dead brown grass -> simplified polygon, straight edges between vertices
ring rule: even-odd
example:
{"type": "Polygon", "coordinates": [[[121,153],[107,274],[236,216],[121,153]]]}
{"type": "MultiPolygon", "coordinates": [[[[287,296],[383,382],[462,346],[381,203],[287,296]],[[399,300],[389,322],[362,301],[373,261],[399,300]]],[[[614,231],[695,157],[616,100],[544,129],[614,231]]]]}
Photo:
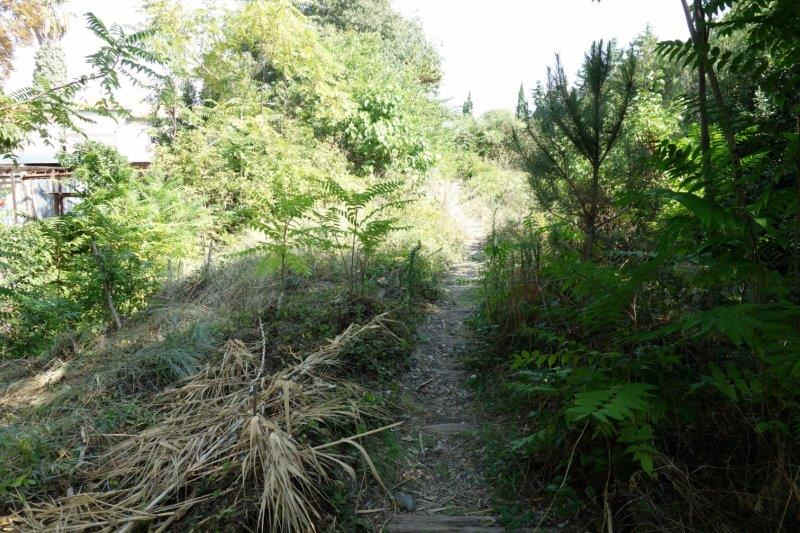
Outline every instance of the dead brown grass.
{"type": "Polygon", "coordinates": [[[281,531],[313,531],[320,517],[321,487],[337,470],[355,474],[341,448],[348,444],[358,450],[377,476],[366,452],[357,441],[361,435],[335,439],[336,428],[353,426],[365,414],[358,401],[361,393],[356,386],[332,378],[343,347],[358,340],[365,332],[384,327],[385,315],[379,315],[363,326],[354,325],[315,351],[297,359],[296,363],[272,375],[264,375],[263,352],[236,340],[226,343],[222,364],[211,366],[159,395],[154,402],[162,422],[111,446],[87,471],[84,488],[47,503],[29,504],[10,518],[16,531],[25,532],[115,531],[125,533],[145,523],[151,531],[163,531],[197,505],[241,499],[243,513],[257,514],[258,530],[281,531]]]}

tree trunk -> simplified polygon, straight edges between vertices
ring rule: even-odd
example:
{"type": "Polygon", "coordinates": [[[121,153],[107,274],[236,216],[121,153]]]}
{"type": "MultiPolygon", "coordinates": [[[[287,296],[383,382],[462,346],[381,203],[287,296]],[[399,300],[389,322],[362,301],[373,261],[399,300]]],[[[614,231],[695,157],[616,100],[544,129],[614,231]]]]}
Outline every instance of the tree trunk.
{"type": "Polygon", "coordinates": [[[209,239],[207,254],[203,270],[204,277],[207,277],[210,273],[212,261],[212,256],[213,240],[209,239]]]}
{"type": "Polygon", "coordinates": [[[592,177],[592,183],[590,195],[590,203],[585,221],[585,237],[582,258],[586,261],[591,261],[593,256],[593,251],[596,240],[597,232],[597,219],[599,212],[599,186],[600,168],[599,161],[593,162],[592,177]]]}
{"type": "Polygon", "coordinates": [[[582,254],[582,259],[585,261],[591,261],[593,256],[593,251],[596,239],[597,228],[596,227],[596,215],[592,207],[592,211],[584,218],[584,240],[582,254]]]}
{"type": "MultiPolygon", "coordinates": [[[[711,159],[706,77],[707,55],[707,44],[708,44],[705,21],[705,14],[700,0],[695,0],[692,11],[689,7],[686,0],[681,0],[687,24],[698,59],[698,92],[699,116],[701,131],[701,137],[700,142],[702,158],[701,160],[704,191],[707,199],[712,202],[716,201],[715,183],[711,174],[711,159]]],[[[718,299],[716,290],[712,289],[708,294],[708,307],[714,307],[718,299]]],[[[712,258],[715,252],[711,250],[712,258]]]]}
{"type": "Polygon", "coordinates": [[[591,261],[592,257],[592,252],[596,236],[596,230],[594,222],[587,221],[588,228],[587,228],[585,237],[583,250],[582,253],[582,257],[584,261],[591,261]]]}
{"type": "Polygon", "coordinates": [[[685,15],[690,34],[698,57],[698,90],[699,116],[701,131],[702,171],[706,198],[713,202],[716,197],[713,180],[710,175],[711,161],[709,123],[707,100],[706,73],[707,37],[705,26],[705,15],[701,3],[696,0],[694,4],[694,21],[686,0],[682,0],[685,15]]]}
{"type": "MultiPolygon", "coordinates": [[[[795,155],[795,160],[797,168],[796,185],[797,200],[796,225],[794,255],[794,262],[795,276],[800,278],[800,114],[798,114],[796,118],[796,132],[798,136],[798,146],[796,147],[797,151],[795,155]]],[[[797,279],[798,283],[800,283],[800,279],[797,279]]]]}
{"type": "Polygon", "coordinates": [[[281,292],[283,292],[285,288],[286,284],[286,258],[288,251],[288,222],[284,224],[282,235],[281,250],[280,280],[281,286],[281,292]]]}
{"type": "Polygon", "coordinates": [[[112,288],[113,288],[111,284],[107,279],[107,273],[101,256],[94,240],[92,240],[92,250],[99,268],[103,277],[103,289],[108,309],[117,330],[121,330],[122,326],[121,319],[113,301],[112,288]]]}
{"type": "Polygon", "coordinates": [[[120,330],[122,327],[121,319],[115,306],[112,295],[112,288],[109,283],[104,282],[104,290],[106,297],[108,307],[114,323],[117,330],[120,330]]]}
{"type": "Polygon", "coordinates": [[[350,254],[350,276],[351,294],[355,294],[355,292],[357,281],[356,277],[357,273],[356,258],[356,251],[357,235],[354,229],[354,233],[352,239],[350,254]]]}
{"type": "Polygon", "coordinates": [[[12,220],[11,225],[14,226],[17,224],[17,206],[16,183],[16,174],[12,173],[11,176],[11,185],[12,207],[12,220]]]}
{"type": "MultiPolygon", "coordinates": [[[[704,38],[704,52],[702,60],[719,113],[719,121],[728,150],[730,154],[733,176],[737,213],[745,227],[745,233],[749,248],[749,258],[754,263],[758,263],[758,243],[754,225],[747,209],[747,198],[741,163],[731,113],[724,100],[716,74],[708,56],[708,37],[705,27],[705,19],[701,18],[699,24],[698,31],[704,38]]],[[[759,301],[759,291],[755,286],[761,282],[757,282],[746,291],[749,295],[747,301],[759,301]]],[[[698,8],[702,14],[702,7],[698,8]]],[[[698,0],[697,5],[701,5],[698,0]]]]}

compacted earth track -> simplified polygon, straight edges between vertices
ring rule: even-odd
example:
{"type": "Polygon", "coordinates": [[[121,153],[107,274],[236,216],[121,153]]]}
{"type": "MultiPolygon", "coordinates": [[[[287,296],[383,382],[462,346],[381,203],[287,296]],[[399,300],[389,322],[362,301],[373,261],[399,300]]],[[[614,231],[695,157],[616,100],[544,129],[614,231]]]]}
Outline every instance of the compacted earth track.
{"type": "Polygon", "coordinates": [[[469,236],[464,262],[454,265],[443,285],[443,297],[433,306],[419,332],[419,342],[411,360],[411,370],[401,379],[400,392],[408,409],[405,424],[396,430],[406,452],[399,466],[398,482],[392,491],[393,501],[387,502],[386,508],[393,511],[384,514],[380,530],[397,533],[462,532],[484,533],[505,531],[492,513],[490,488],[481,472],[485,448],[479,432],[485,422],[468,382],[474,378],[462,365],[463,356],[470,343],[467,320],[474,310],[480,265],[481,229],[478,223],[465,216],[458,205],[465,233],[469,236]]]}
{"type": "MultiPolygon", "coordinates": [[[[468,384],[471,375],[462,367],[461,359],[469,341],[466,320],[472,312],[478,273],[479,238],[475,236],[469,244],[469,258],[454,267],[444,285],[444,296],[431,311],[419,331],[420,341],[412,358],[412,367],[402,380],[401,389],[405,402],[409,405],[408,420],[400,429],[401,439],[408,451],[399,478],[402,485],[394,493],[397,511],[388,516],[385,530],[389,532],[484,532],[503,531],[491,514],[489,487],[481,474],[482,442],[477,434],[481,426],[481,418],[468,384]]],[[[477,236],[477,229],[468,233],[477,236]]]]}

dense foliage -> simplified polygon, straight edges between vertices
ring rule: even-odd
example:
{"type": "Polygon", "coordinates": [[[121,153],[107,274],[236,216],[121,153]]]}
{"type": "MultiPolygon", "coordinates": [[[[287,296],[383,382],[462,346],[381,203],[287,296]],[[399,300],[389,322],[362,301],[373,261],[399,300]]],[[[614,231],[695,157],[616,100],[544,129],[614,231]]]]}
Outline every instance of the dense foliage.
{"type": "MultiPolygon", "coordinates": [[[[27,509],[60,496],[81,500],[91,483],[107,493],[94,501],[118,501],[121,487],[144,499],[141,506],[126,498],[125,508],[148,507],[152,519],[135,516],[120,527],[175,528],[174,520],[208,529],[307,531],[337,526],[337,508],[361,457],[376,471],[360,441],[346,438],[384,424],[384,399],[354,383],[379,383],[398,372],[410,350],[420,302],[436,296],[438,275],[460,247],[460,232],[437,197],[426,193],[438,186],[430,178],[439,156],[451,146],[444,122],[450,113],[433,97],[440,75],[439,58],[416,24],[397,16],[387,1],[305,2],[266,0],[197,9],[182,1],[145,1],[146,29],[130,33],[87,14],[88,27],[101,41],[100,49],[89,56],[89,73],[69,82],[55,42],[40,47],[32,88],[0,98],[0,150],[14,155],[37,131],[47,138],[56,126],[81,130],[85,111],[130,115],[115,100],[123,78],[147,89],[155,157],[148,170],[136,170],[113,148],[89,141],[60,154],[61,165],[72,170],[69,193],[79,197],[68,214],[0,229],[0,381],[23,382],[16,369],[53,369],[40,392],[31,407],[25,398],[0,414],[0,524],[12,513],[15,529],[48,530],[45,506],[28,516],[27,509]],[[174,437],[186,432],[206,451],[157,438],[159,448],[183,448],[190,463],[202,456],[209,470],[191,479],[184,474],[199,470],[147,453],[140,457],[155,466],[131,468],[142,480],[130,483],[111,468],[109,481],[89,482],[88,462],[110,464],[107,445],[124,433],[136,434],[169,418],[176,422],[174,437]],[[165,389],[210,377],[219,398],[203,395],[208,413],[190,409],[203,430],[188,429],[187,416],[158,414],[165,389]],[[171,517],[154,508],[148,485],[169,509],[195,486],[204,505],[171,517]],[[105,93],[101,103],[85,102],[83,90],[97,84],[105,93]],[[218,405],[238,395],[242,403],[221,411],[218,405]],[[230,425],[228,429],[211,420],[210,412],[230,425]],[[230,489],[238,484],[244,489],[232,499],[230,489]],[[246,410],[249,430],[239,431],[246,410]],[[231,449],[214,443],[221,436],[231,449]]],[[[53,527],[76,527],[87,516],[108,513],[117,525],[118,504],[64,516],[61,499],[53,527]]],[[[11,2],[11,9],[38,6],[40,2],[11,2]]],[[[140,455],[123,450],[119,457],[136,462],[140,455]]]]}
{"type": "MultiPolygon", "coordinates": [[[[3,293],[5,353],[22,353],[47,347],[60,332],[111,323],[118,329],[125,319],[144,306],[171,266],[188,257],[209,256],[248,228],[263,236],[249,251],[263,256],[264,271],[277,273],[284,287],[290,275],[309,275],[313,260],[339,255],[353,294],[362,293],[370,278],[369,270],[378,252],[395,258],[399,270],[405,251],[424,235],[401,221],[415,210],[429,211],[429,201],[416,202],[437,149],[447,142],[441,123],[446,113],[430,94],[439,77],[438,58],[416,25],[401,18],[384,2],[328,4],[273,0],[248,3],[237,10],[192,9],[174,1],[148,3],[149,27],[131,34],[87,14],[88,25],[104,45],[88,59],[94,73],[53,87],[51,69],[39,69],[33,88],[7,98],[2,130],[5,151],[18,148],[32,128],[45,132],[51,123],[73,127],[80,114],[79,89],[98,82],[111,101],[123,75],[151,84],[157,157],[151,169],[140,175],[109,148],[90,143],[62,157],[62,165],[73,169],[83,197],[77,208],[62,218],[5,230],[3,293]],[[36,243],[36,261],[27,261],[20,247],[29,247],[32,238],[36,243]],[[197,39],[196,27],[204,28],[203,39],[197,39]]],[[[425,249],[449,245],[446,233],[438,232],[425,249]]],[[[441,222],[447,214],[437,213],[431,223],[441,222]]]]}
{"type": "MultiPolygon", "coordinates": [[[[39,42],[32,88],[0,96],[0,155],[14,156],[33,134],[50,137],[54,126],[82,131],[86,112],[129,116],[115,96],[125,78],[147,89],[155,158],[149,170],[136,170],[115,149],[89,141],[60,154],[62,165],[72,169],[80,202],[63,216],[0,229],[0,360],[39,358],[37,365],[101,353],[104,336],[113,336],[125,362],[109,370],[117,394],[164,387],[198,372],[202,357],[213,353],[247,353],[241,375],[252,381],[250,392],[236,391],[244,406],[262,380],[266,353],[294,362],[294,346],[306,350],[395,304],[410,323],[414,302],[436,295],[436,279],[446,262],[459,256],[465,222],[481,223],[486,235],[479,309],[472,322],[480,345],[473,358],[478,386],[508,430],[489,448],[488,467],[500,492],[511,525],[540,525],[555,514],[578,518],[598,531],[790,531],[800,528],[800,150],[800,2],[788,0],[681,0],[690,39],[661,43],[648,29],[625,48],[614,42],[593,42],[574,81],[567,78],[559,57],[532,92],[520,87],[517,109],[476,115],[471,93],[459,110],[447,110],[436,97],[443,66],[419,25],[394,13],[389,0],[259,0],[199,8],[177,0],[145,1],[145,28],[131,33],[86,14],[86,25],[101,42],[80,78],[65,75],[57,1],[0,1],[0,75],[8,75],[13,47],[39,42]],[[145,318],[163,316],[178,276],[180,316],[166,325],[145,318]],[[221,349],[222,337],[240,331],[258,349],[221,349]],[[123,337],[138,324],[157,340],[145,347],[123,337]],[[104,99],[88,103],[81,92],[95,83],[104,99]],[[468,212],[457,221],[450,209],[460,194],[468,212]],[[261,349],[261,370],[249,360],[261,349]],[[97,339],[92,351],[78,341],[97,339]],[[543,493],[551,503],[539,514],[543,493]]],[[[21,430],[0,444],[0,504],[17,506],[54,477],[56,451],[21,430]]],[[[412,327],[339,348],[351,372],[376,379],[397,370],[386,359],[407,349],[412,327]]],[[[335,430],[310,421],[305,436],[335,438],[335,430]]],[[[109,417],[131,418],[144,425],[145,415],[110,413],[109,417]]],[[[117,422],[97,422],[111,432],[117,422]]]]}
{"type": "Polygon", "coordinates": [[[0,287],[0,307],[4,324],[0,337],[3,353],[29,355],[49,346],[58,335],[71,330],[89,328],[110,321],[118,329],[123,318],[144,307],[150,295],[158,288],[170,262],[191,256],[197,243],[194,236],[208,228],[208,218],[204,208],[191,198],[186,198],[186,190],[156,174],[139,174],[113,149],[91,142],[62,157],[62,161],[74,169],[85,190],[82,202],[66,215],[15,228],[3,229],[3,245],[0,255],[3,277],[0,287]]]}
{"type": "Polygon", "coordinates": [[[520,432],[497,458],[498,463],[523,461],[535,482],[527,488],[551,490],[563,513],[577,512],[581,500],[594,506],[600,530],[772,531],[797,528],[797,498],[800,344],[800,273],[796,262],[800,248],[800,153],[797,142],[800,107],[793,85],[798,76],[800,7],[792,1],[698,1],[685,6],[692,40],[657,43],[646,33],[634,43],[627,60],[597,42],[589,51],[578,83],[569,85],[557,60],[546,85],[521,98],[512,138],[546,223],[535,217],[494,231],[487,247],[483,308],[476,326],[503,345],[496,355],[475,364],[499,366],[508,378],[503,389],[495,392],[501,405],[520,413],[520,432]]]}

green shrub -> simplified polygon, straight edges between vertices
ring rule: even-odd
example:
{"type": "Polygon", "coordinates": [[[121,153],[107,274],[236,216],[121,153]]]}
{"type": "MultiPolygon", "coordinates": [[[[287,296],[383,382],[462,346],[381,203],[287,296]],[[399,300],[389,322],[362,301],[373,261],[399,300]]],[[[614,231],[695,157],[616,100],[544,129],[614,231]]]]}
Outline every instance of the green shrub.
{"type": "Polygon", "coordinates": [[[193,254],[201,232],[207,228],[206,211],[180,187],[158,175],[133,171],[124,159],[112,149],[95,143],[87,143],[65,159],[87,190],[81,201],[71,212],[59,217],[31,223],[22,227],[4,230],[6,238],[0,254],[0,311],[6,319],[1,335],[3,352],[29,355],[46,348],[59,333],[70,329],[100,326],[110,322],[119,327],[123,318],[143,308],[148,298],[160,285],[169,262],[193,254]]]}
{"type": "MultiPolygon", "coordinates": [[[[506,378],[497,401],[521,415],[532,429],[518,433],[507,445],[508,453],[534,466],[544,480],[562,475],[568,459],[565,449],[577,444],[579,461],[573,462],[569,476],[573,489],[583,488],[583,499],[596,502],[609,479],[618,484],[614,508],[637,496],[622,488],[635,480],[645,499],[666,497],[664,517],[677,511],[678,502],[696,499],[700,491],[719,486],[751,494],[777,491],[761,504],[764,513],[779,517],[784,500],[770,477],[773,468],[782,468],[780,459],[796,452],[799,440],[800,396],[796,384],[800,362],[800,307],[789,302],[756,304],[724,301],[704,310],[706,288],[697,280],[704,272],[687,276],[678,263],[645,255],[630,255],[624,265],[589,263],[547,252],[531,263],[522,252],[531,238],[524,232],[507,231],[496,235],[487,248],[483,306],[476,324],[498,342],[494,357],[477,362],[483,365],[502,365],[506,378]],[[520,308],[519,288],[523,279],[533,280],[535,291],[520,308]],[[691,470],[705,466],[728,472],[727,483],[711,474],[694,475],[691,470]],[[740,446],[743,438],[749,443],[746,450],[740,446]]],[[[709,527],[715,521],[742,511],[739,503],[708,495],[701,521],[709,527]]],[[[645,503],[631,506],[631,513],[649,514],[645,503]]]]}

